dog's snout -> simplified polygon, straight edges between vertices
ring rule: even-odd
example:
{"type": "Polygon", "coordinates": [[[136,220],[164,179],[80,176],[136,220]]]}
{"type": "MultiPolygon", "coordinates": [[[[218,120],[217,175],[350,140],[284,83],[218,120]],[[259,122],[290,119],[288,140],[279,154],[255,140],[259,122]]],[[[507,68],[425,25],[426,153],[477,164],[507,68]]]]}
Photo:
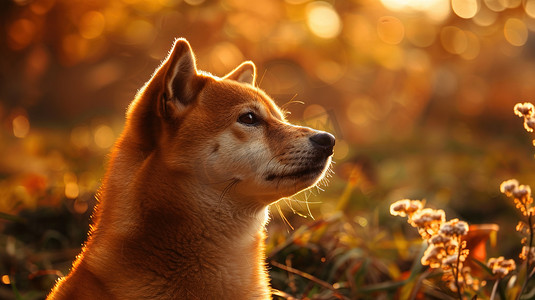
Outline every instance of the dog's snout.
{"type": "Polygon", "coordinates": [[[320,149],[324,151],[329,155],[333,153],[333,148],[335,144],[335,137],[331,134],[326,132],[322,132],[314,135],[310,137],[309,138],[314,147],[320,149]]]}

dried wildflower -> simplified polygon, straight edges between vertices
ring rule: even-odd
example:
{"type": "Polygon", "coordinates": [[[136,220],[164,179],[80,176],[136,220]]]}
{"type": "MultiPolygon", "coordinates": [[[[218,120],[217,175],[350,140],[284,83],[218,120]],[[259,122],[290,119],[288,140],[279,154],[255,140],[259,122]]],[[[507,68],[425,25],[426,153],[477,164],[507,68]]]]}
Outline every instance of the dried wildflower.
{"type": "Polygon", "coordinates": [[[404,217],[408,215],[409,216],[410,216],[417,211],[421,209],[423,205],[422,205],[421,201],[415,200],[404,199],[398,201],[394,203],[390,206],[390,211],[391,215],[404,217]]]}
{"type": "Polygon", "coordinates": [[[520,185],[512,191],[512,196],[519,199],[529,198],[531,194],[531,190],[530,186],[526,185],[520,185]]]}
{"type": "Polygon", "coordinates": [[[445,265],[453,265],[457,264],[457,261],[460,260],[459,256],[457,254],[453,254],[446,257],[442,262],[445,265]]]}
{"type": "Polygon", "coordinates": [[[451,238],[443,235],[434,235],[436,236],[432,236],[429,240],[430,243],[434,245],[443,245],[450,242],[451,240],[451,238]]]}
{"type": "Polygon", "coordinates": [[[444,247],[440,246],[430,245],[426,250],[422,258],[421,259],[421,264],[424,265],[428,265],[432,268],[440,268],[442,265],[442,261],[443,259],[446,254],[444,247]]]}
{"type": "MultiPolygon", "coordinates": [[[[524,235],[521,242],[523,246],[522,250],[519,256],[524,262],[527,274],[518,294],[519,299],[526,289],[528,283],[535,273],[535,247],[533,247],[535,243],[535,237],[534,233],[535,227],[535,207],[533,207],[533,199],[531,195],[531,188],[526,185],[518,185],[517,181],[510,180],[506,182],[502,183],[501,189],[507,196],[512,197],[517,209],[521,212],[525,219],[517,224],[516,230],[524,235]]],[[[530,103],[517,103],[514,108],[515,114],[524,118],[524,127],[529,132],[535,131],[535,107],[530,103]]],[[[496,273],[503,277],[508,272],[507,270],[497,269],[496,273]]],[[[532,144],[535,146],[535,139],[532,144]]]]}
{"type": "Polygon", "coordinates": [[[524,103],[517,103],[514,107],[514,111],[517,116],[526,118],[527,117],[533,116],[535,109],[533,105],[533,104],[526,102],[524,103]]]}
{"type": "Polygon", "coordinates": [[[441,224],[445,221],[445,212],[442,210],[436,210],[428,208],[425,208],[414,213],[413,217],[409,221],[413,226],[418,228],[420,234],[424,239],[428,239],[437,234],[441,224]]]}
{"type": "MultiPolygon", "coordinates": [[[[396,202],[390,206],[391,215],[408,216],[408,223],[417,228],[422,238],[428,241],[428,246],[421,260],[422,265],[427,265],[433,269],[441,268],[444,271],[442,280],[449,284],[452,291],[459,293],[459,297],[462,298],[461,292],[468,286],[472,285],[475,282],[469,274],[470,270],[463,264],[467,256],[469,251],[466,247],[466,241],[462,241],[462,237],[468,233],[468,223],[455,219],[446,222],[445,213],[443,210],[437,210],[423,207],[422,203],[419,201],[405,199],[396,202]]],[[[477,284],[479,289],[479,280],[477,284]]]]}
{"type": "Polygon", "coordinates": [[[530,117],[526,117],[524,120],[524,128],[529,132],[533,132],[533,131],[535,128],[535,118],[531,116],[530,117]]]}
{"type": "Polygon", "coordinates": [[[519,256],[521,260],[525,261],[529,259],[528,263],[531,264],[535,262],[535,247],[531,247],[531,248],[527,246],[523,246],[522,249],[522,250],[519,256]]]}
{"type": "Polygon", "coordinates": [[[518,180],[513,179],[502,182],[500,189],[507,197],[512,197],[517,209],[525,216],[533,215],[534,209],[530,206],[533,202],[533,198],[531,196],[531,189],[529,185],[519,185],[518,180]]]}
{"type": "Polygon", "coordinates": [[[514,190],[518,188],[519,182],[515,179],[509,179],[511,180],[504,181],[500,186],[500,191],[506,195],[506,196],[511,197],[514,190]]]}
{"type": "MultiPolygon", "coordinates": [[[[523,234],[529,234],[531,230],[528,225],[524,222],[520,220],[516,227],[516,231],[517,231],[523,234]]],[[[525,239],[524,237],[523,240],[525,239]]]]}
{"type": "Polygon", "coordinates": [[[516,265],[514,261],[514,260],[511,259],[505,260],[503,256],[501,256],[497,258],[490,258],[488,261],[487,266],[492,269],[492,273],[496,275],[500,278],[502,278],[509,274],[512,271],[516,269],[516,265]]]}
{"type": "Polygon", "coordinates": [[[459,219],[453,219],[443,224],[442,224],[439,231],[442,235],[452,237],[458,237],[466,235],[468,231],[468,225],[467,223],[463,221],[459,221],[459,219]]]}
{"type": "Polygon", "coordinates": [[[475,291],[477,292],[478,291],[483,287],[486,286],[487,282],[483,280],[482,281],[477,278],[473,278],[472,281],[471,288],[475,291]]]}

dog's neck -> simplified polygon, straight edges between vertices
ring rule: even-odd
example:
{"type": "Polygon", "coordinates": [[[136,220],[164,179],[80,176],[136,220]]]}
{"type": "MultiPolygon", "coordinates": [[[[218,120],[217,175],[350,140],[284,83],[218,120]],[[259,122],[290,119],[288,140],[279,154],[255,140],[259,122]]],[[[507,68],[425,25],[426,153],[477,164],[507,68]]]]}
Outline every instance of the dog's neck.
{"type": "Polygon", "coordinates": [[[142,159],[139,155],[137,162],[129,155],[119,155],[111,159],[109,169],[110,174],[116,169],[123,170],[129,168],[129,172],[121,176],[108,174],[104,183],[106,187],[102,189],[99,221],[110,223],[117,223],[112,228],[127,231],[140,227],[151,226],[155,219],[163,219],[167,216],[170,225],[176,223],[187,223],[193,225],[213,226],[215,230],[226,228],[231,229],[235,232],[240,232],[252,227],[256,231],[265,225],[267,221],[267,205],[251,205],[259,202],[242,195],[240,199],[233,199],[236,195],[225,191],[226,184],[222,183],[217,186],[197,180],[195,175],[179,170],[172,170],[166,167],[158,153],[154,152],[142,159]],[[148,224],[140,224],[138,220],[144,220],[148,224]]]}
{"type": "MultiPolygon", "coordinates": [[[[106,261],[105,251],[124,251],[130,257],[124,257],[126,263],[142,259],[144,263],[137,266],[122,266],[135,268],[132,271],[143,272],[139,268],[145,266],[149,269],[157,265],[162,269],[171,266],[168,274],[159,274],[163,277],[176,276],[200,276],[197,268],[203,268],[203,262],[199,262],[200,258],[210,258],[206,263],[212,271],[230,270],[244,274],[250,274],[251,279],[260,277],[267,288],[267,276],[264,269],[264,253],[265,226],[268,216],[266,207],[253,209],[233,205],[233,201],[219,191],[195,181],[194,177],[176,173],[165,168],[153,154],[136,165],[131,164],[132,158],[118,156],[111,159],[109,173],[115,169],[124,170],[127,161],[130,165],[131,171],[122,179],[108,175],[105,181],[97,213],[97,224],[88,245],[94,251],[88,251],[88,262],[92,265],[106,268],[108,264],[118,262],[106,261]],[[99,239],[106,235],[113,235],[115,239],[115,247],[99,245],[99,239]],[[192,265],[171,265],[176,257],[183,261],[191,261],[192,265]],[[243,258],[245,253],[260,253],[253,261],[243,258]],[[127,187],[121,190],[114,188],[122,185],[127,187]],[[121,184],[112,180],[123,180],[121,184]],[[158,184],[153,183],[158,178],[158,184]],[[120,168],[117,164],[123,164],[120,168]]],[[[214,280],[213,275],[198,282],[210,282],[214,280]]]]}

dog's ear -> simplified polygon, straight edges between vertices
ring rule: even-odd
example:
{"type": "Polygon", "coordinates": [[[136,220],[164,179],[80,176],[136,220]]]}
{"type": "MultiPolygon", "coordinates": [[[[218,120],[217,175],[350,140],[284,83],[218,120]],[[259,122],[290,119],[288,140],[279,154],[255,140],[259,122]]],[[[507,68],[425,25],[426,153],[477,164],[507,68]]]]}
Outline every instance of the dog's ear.
{"type": "Polygon", "coordinates": [[[194,54],[187,40],[180,38],[175,41],[174,45],[167,58],[162,65],[164,69],[163,84],[164,82],[163,90],[161,91],[158,111],[161,117],[166,118],[176,117],[184,108],[194,100],[199,90],[199,83],[194,54]]]}
{"type": "Polygon", "coordinates": [[[250,84],[253,85],[255,84],[256,76],[256,68],[253,62],[249,61],[246,61],[232,71],[224,77],[222,78],[227,79],[229,79],[244,83],[250,84]]]}

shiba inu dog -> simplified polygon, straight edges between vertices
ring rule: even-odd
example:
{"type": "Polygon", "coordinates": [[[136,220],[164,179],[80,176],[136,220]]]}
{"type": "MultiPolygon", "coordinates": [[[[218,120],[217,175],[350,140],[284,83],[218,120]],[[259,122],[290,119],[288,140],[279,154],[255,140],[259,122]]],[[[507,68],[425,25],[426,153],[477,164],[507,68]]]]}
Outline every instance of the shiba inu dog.
{"type": "Polygon", "coordinates": [[[253,62],[245,62],[222,79],[197,70],[194,55],[188,42],[178,38],[166,59],[136,96],[127,111],[125,129],[113,148],[106,175],[98,194],[99,202],[94,214],[94,222],[86,244],[74,263],[69,275],[58,281],[47,299],[234,299],[272,299],[264,259],[265,226],[268,218],[267,208],[269,204],[315,185],[324,175],[330,164],[335,140],[332,134],[289,124],[283,113],[265,93],[254,85],[256,74],[253,62]]]}

